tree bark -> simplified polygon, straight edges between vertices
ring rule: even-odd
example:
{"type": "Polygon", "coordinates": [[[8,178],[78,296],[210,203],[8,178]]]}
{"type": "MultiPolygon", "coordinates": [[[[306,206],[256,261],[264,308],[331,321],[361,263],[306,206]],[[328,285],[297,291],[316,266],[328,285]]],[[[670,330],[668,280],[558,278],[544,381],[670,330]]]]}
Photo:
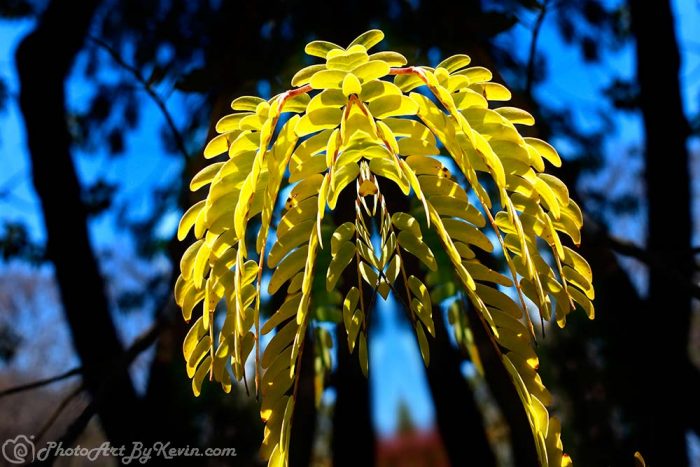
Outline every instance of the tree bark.
{"type": "Polygon", "coordinates": [[[82,45],[99,3],[95,0],[87,0],[75,9],[72,2],[53,0],[43,13],[35,30],[23,40],[15,55],[21,86],[19,100],[24,119],[33,171],[33,183],[41,202],[47,236],[47,256],[54,266],[66,318],[71,330],[74,347],[82,362],[87,388],[98,405],[98,413],[107,437],[117,446],[138,438],[144,426],[137,396],[126,368],[123,364],[124,350],[111,316],[103,279],[90,244],[87,213],[81,198],[81,188],[71,156],[71,139],[66,122],[64,82],[82,45]]]}
{"type": "MultiPolygon", "coordinates": [[[[486,434],[483,417],[474,397],[473,392],[461,370],[461,364],[464,360],[457,349],[451,344],[443,316],[443,312],[438,304],[433,304],[432,315],[436,332],[435,338],[428,337],[430,356],[430,364],[425,370],[430,389],[435,410],[437,427],[445,447],[451,466],[477,465],[485,467],[497,464],[486,434]]],[[[382,192],[384,196],[390,213],[410,211],[408,200],[393,182],[385,182],[379,177],[382,192]]],[[[407,275],[423,277],[418,260],[412,255],[404,254],[402,257],[407,275]]],[[[400,292],[405,290],[403,279],[399,274],[395,289],[400,292]]]]}
{"type": "MultiPolygon", "coordinates": [[[[692,230],[689,168],[686,144],[689,128],[683,111],[679,81],[680,58],[670,2],[666,0],[651,1],[630,0],[632,27],[636,40],[637,62],[637,77],[640,88],[640,101],[645,131],[645,174],[648,208],[648,250],[665,258],[666,262],[685,277],[692,278],[691,234],[692,230]]],[[[648,443],[644,454],[649,464],[682,466],[688,463],[684,431],[689,427],[688,410],[696,403],[697,393],[691,394],[688,383],[697,371],[690,362],[687,345],[691,308],[691,295],[663,272],[652,268],[649,277],[649,294],[644,315],[640,317],[646,324],[645,332],[640,336],[642,348],[649,349],[639,357],[648,363],[649,376],[646,380],[649,422],[648,443]],[[674,371],[658,371],[657,363],[673,365],[674,371]]]]}
{"type": "Polygon", "coordinates": [[[301,367],[300,371],[297,396],[294,408],[293,421],[290,439],[289,467],[307,467],[311,465],[315,432],[316,428],[317,413],[315,403],[315,395],[314,378],[315,374],[314,363],[314,339],[306,332],[304,348],[300,363],[301,367]]]}
{"type": "MultiPolygon", "coordinates": [[[[334,386],[336,390],[336,398],[333,417],[332,453],[334,467],[356,466],[371,467],[375,465],[376,440],[372,420],[371,398],[369,382],[360,369],[357,345],[351,355],[348,345],[346,329],[340,324],[336,327],[337,365],[334,375],[334,386]]],[[[354,222],[355,216],[354,206],[356,193],[352,184],[340,194],[338,202],[339,208],[333,213],[336,226],[346,222],[354,222]]],[[[341,279],[344,293],[350,288],[350,284],[357,284],[356,268],[352,263],[344,272],[341,279]]],[[[365,282],[363,289],[365,303],[370,303],[372,291],[365,282]]],[[[371,314],[370,310],[365,310],[367,314],[371,314]]],[[[369,353],[369,335],[368,337],[368,355],[369,353]]],[[[373,372],[370,367],[369,374],[373,372]]]]}

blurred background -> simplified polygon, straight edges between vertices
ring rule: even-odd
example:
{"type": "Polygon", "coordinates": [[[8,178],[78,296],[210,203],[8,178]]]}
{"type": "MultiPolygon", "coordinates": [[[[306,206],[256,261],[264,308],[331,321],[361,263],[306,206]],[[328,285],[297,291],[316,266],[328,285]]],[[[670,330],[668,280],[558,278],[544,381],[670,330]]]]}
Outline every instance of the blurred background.
{"type": "MultiPolygon", "coordinates": [[[[236,447],[236,458],[208,458],[208,465],[256,466],[262,431],[255,399],[238,386],[228,395],[209,385],[199,398],[193,398],[180,348],[187,329],[172,299],[173,272],[186,245],[173,238],[182,210],[197,200],[187,183],[203,164],[202,149],[233,97],[253,93],[267,98],[289,88],[292,74],[313,61],[302,53],[305,43],[318,37],[344,45],[368,28],[381,28],[387,37],[380,47],[402,52],[411,64],[435,65],[451,53],[467,53],[513,91],[513,104],[531,112],[537,119],[536,135],[552,141],[566,162],[558,173],[586,213],[582,252],[594,268],[596,319],[590,322],[581,311],[571,315],[565,330],[551,329],[539,343],[542,379],[555,395],[555,411],[563,420],[563,446],[579,466],[632,465],[632,453],[639,449],[653,466],[700,466],[700,391],[699,236],[700,124],[700,2],[693,0],[479,0],[269,1],[183,0],[1,0],[0,13],[0,440],[33,435],[37,447],[51,440],[94,447],[106,440],[117,446],[135,439],[169,441],[175,446],[236,447]]],[[[424,369],[412,330],[394,302],[380,303],[370,335],[370,379],[360,377],[356,358],[334,357],[336,367],[320,405],[305,404],[292,432],[293,465],[349,465],[349,452],[365,465],[394,466],[488,465],[479,455],[485,441],[492,445],[499,465],[523,465],[510,447],[511,431],[470,361],[453,346],[444,328],[431,346],[432,366],[424,369]],[[470,436],[484,421],[486,437],[470,436]],[[474,400],[482,418],[468,417],[474,400]]],[[[87,459],[59,459],[59,465],[82,465],[87,459]]]]}

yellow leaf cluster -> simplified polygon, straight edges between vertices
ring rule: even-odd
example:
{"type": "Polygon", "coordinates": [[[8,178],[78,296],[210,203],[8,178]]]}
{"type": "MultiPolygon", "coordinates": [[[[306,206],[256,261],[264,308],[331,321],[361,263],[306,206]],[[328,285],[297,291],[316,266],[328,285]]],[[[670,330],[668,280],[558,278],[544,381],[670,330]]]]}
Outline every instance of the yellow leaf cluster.
{"type": "Polygon", "coordinates": [[[311,339],[315,356],[317,399],[332,365],[329,351],[333,344],[326,329],[314,325],[322,291],[335,297],[326,304],[346,329],[349,349],[357,352],[362,371],[368,372],[367,320],[376,297],[395,293],[405,306],[426,364],[430,361],[428,335],[436,335],[432,311],[441,302],[465,295],[482,322],[468,324],[458,300],[450,307],[449,320],[458,343],[471,352],[478,367],[478,352],[471,339],[470,325],[484,325],[498,348],[528,415],[542,465],[569,465],[571,461],[562,451],[559,421],[547,411],[552,399],[538,375],[531,310],[543,321],[555,320],[563,328],[569,313],[580,306],[592,320],[594,291],[590,266],[572,247],[579,244],[582,214],[562,181],[545,172],[547,163],[559,167],[562,159],[546,141],[521,135],[516,125],[534,125],[534,118],[524,110],[492,103],[511,99],[510,91],[492,80],[491,71],[471,64],[468,55],[451,56],[434,68],[406,66],[406,59],[396,52],[368,52],[385,37],[379,30],[365,32],[345,48],[323,40],[309,43],[305,52],[324,61],[301,69],[292,80],[293,89],[267,100],[246,95],[231,102],[234,112],[216,123],[217,134],[204,149],[204,157],[216,159],[191,179],[192,191],[208,188],[207,197],[184,213],[177,234],[182,241],[192,232],[194,239],[183,256],[174,294],[187,322],[197,315],[182,348],[195,395],[199,395],[206,376],[229,391],[236,380],[246,382],[246,363],[254,352],[256,389],[262,397],[261,416],[267,425],[261,453],[272,466],[286,466],[297,385],[297,372],[305,341],[311,339]],[[418,207],[410,212],[389,212],[381,187],[392,183],[418,207]],[[260,314],[263,278],[269,276],[268,293],[283,295],[282,305],[262,324],[260,314]],[[479,260],[487,253],[503,257],[504,271],[493,271],[479,260]],[[326,212],[340,209],[354,212],[354,219],[336,226],[326,212]],[[424,273],[406,272],[406,259],[416,257],[424,273]],[[292,186],[283,208],[278,210],[278,196],[285,186],[292,186]],[[342,192],[354,193],[353,205],[338,205],[342,192]],[[263,352],[260,348],[261,336],[275,332],[263,352]],[[316,268],[323,255],[329,259],[323,271],[316,268]],[[325,280],[325,288],[313,285],[319,275],[325,280]]]}

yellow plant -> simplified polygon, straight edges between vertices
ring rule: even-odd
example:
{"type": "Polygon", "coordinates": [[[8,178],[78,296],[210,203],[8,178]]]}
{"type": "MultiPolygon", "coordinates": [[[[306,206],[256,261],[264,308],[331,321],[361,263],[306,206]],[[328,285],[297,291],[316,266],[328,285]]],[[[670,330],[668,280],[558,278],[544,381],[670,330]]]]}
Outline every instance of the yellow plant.
{"type": "MultiPolygon", "coordinates": [[[[547,413],[552,397],[540,380],[528,302],[543,321],[554,319],[561,327],[577,304],[593,319],[591,271],[585,259],[560,241],[560,232],[579,244],[582,213],[560,180],[545,173],[545,162],[560,167],[560,156],[546,141],[522,136],[515,125],[534,125],[531,114],[513,107],[489,108],[489,102],[510,100],[511,94],[484,67],[469,67],[470,57],[460,54],[445,59],[436,68],[407,66],[404,56],[388,51],[368,53],[385,36],[373,29],[359,36],[346,48],[319,40],[306,45],[306,53],[325,61],[300,70],[291,81],[294,88],[268,100],[247,96],[232,101],[233,114],[223,117],[216,125],[217,135],[204,150],[205,159],[227,154],[202,170],[190,182],[192,191],[209,186],[208,196],[183,214],[177,235],[182,241],[194,227],[194,241],[183,256],[174,294],[188,323],[200,301],[203,306],[184,342],[184,353],[195,396],[208,376],[229,391],[233,380],[246,381],[245,363],[254,351],[255,386],[261,397],[261,418],[267,423],[261,453],[274,466],[286,466],[301,356],[307,332],[313,327],[318,393],[322,391],[323,372],[330,369],[331,338],[323,327],[317,327],[316,278],[324,276],[330,299],[322,305],[341,310],[351,352],[357,347],[361,368],[367,374],[367,315],[377,295],[395,294],[406,306],[426,364],[429,360],[427,333],[434,335],[433,303],[465,294],[478,316],[498,348],[527,413],[542,465],[569,465],[571,460],[562,452],[559,421],[547,413]],[[261,324],[261,289],[266,270],[270,270],[268,293],[275,294],[286,285],[286,298],[280,308],[261,324]],[[410,212],[389,212],[381,188],[391,182],[418,205],[410,212]],[[414,256],[430,271],[437,271],[434,249],[441,248],[448,261],[440,271],[409,275],[403,265],[407,254],[414,256]],[[485,266],[473,247],[503,258],[506,276],[485,266]],[[354,221],[335,226],[329,212],[337,209],[354,211],[354,221]],[[351,206],[336,206],[342,190],[356,191],[351,206]],[[283,209],[277,207],[279,192],[288,185],[292,187],[283,209]],[[277,330],[261,354],[260,337],[277,330]],[[433,232],[440,241],[431,247],[422,233],[433,232]],[[322,254],[328,255],[326,271],[316,269],[322,254]],[[352,263],[357,274],[342,274],[352,263]]],[[[459,344],[475,353],[462,304],[458,299],[449,310],[449,321],[459,344]]]]}

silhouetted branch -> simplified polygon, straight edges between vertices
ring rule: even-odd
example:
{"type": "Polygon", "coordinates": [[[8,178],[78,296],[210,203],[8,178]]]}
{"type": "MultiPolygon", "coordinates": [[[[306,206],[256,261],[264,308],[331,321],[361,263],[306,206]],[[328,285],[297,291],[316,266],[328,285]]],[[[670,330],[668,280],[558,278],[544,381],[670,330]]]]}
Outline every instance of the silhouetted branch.
{"type": "Polygon", "coordinates": [[[694,282],[692,277],[687,277],[663,259],[653,252],[629,241],[620,239],[613,236],[606,232],[592,220],[586,216],[585,225],[591,226],[592,234],[602,236],[604,240],[612,251],[621,255],[634,258],[643,263],[649,267],[661,272],[670,278],[676,280],[680,286],[689,290],[693,298],[700,300],[700,285],[694,282]]]}
{"type": "Polygon", "coordinates": [[[536,54],[537,42],[542,25],[547,12],[547,8],[549,0],[543,0],[540,11],[534,24],[530,46],[528,63],[527,64],[527,70],[525,88],[525,93],[528,98],[531,98],[531,94],[534,77],[534,73],[536,54]]]}
{"type": "Polygon", "coordinates": [[[168,127],[173,136],[176,146],[185,158],[189,159],[189,154],[186,148],[183,135],[178,129],[171,114],[162,98],[151,86],[147,79],[145,79],[139,70],[132,65],[126,62],[114,48],[109,44],[101,39],[93,36],[87,36],[89,40],[106,51],[111,56],[115,63],[130,73],[135,78],[138,83],[142,85],[145,91],[153,100],[165,118],[168,127]]]}
{"type": "MultiPolygon", "coordinates": [[[[127,366],[139,355],[154,343],[165,324],[165,320],[161,319],[134,341],[130,347],[126,350],[124,359],[127,366]]],[[[42,387],[82,374],[83,370],[82,367],[75,367],[63,373],[47,378],[5,389],[0,392],[0,398],[14,394],[42,387]]]]}
{"type": "MultiPolygon", "coordinates": [[[[124,359],[113,367],[111,372],[106,374],[99,391],[92,398],[88,404],[78,416],[73,421],[68,427],[64,433],[58,440],[66,446],[71,446],[84,430],[91,419],[97,412],[99,407],[103,402],[103,396],[110,383],[111,375],[116,373],[121,369],[122,365],[128,367],[140,354],[151,346],[165,327],[168,321],[166,315],[162,315],[152,326],[138,337],[126,351],[124,355],[124,359]]],[[[44,462],[36,462],[31,465],[47,465],[51,463],[52,459],[51,457],[44,462]]],[[[67,404],[76,394],[71,394],[61,405],[67,404]]],[[[78,389],[82,390],[82,386],[78,389]]]]}
{"type": "Polygon", "coordinates": [[[13,387],[0,391],[0,398],[10,395],[46,386],[81,374],[83,370],[82,367],[75,367],[63,373],[44,379],[39,380],[29,383],[13,387]]]}

